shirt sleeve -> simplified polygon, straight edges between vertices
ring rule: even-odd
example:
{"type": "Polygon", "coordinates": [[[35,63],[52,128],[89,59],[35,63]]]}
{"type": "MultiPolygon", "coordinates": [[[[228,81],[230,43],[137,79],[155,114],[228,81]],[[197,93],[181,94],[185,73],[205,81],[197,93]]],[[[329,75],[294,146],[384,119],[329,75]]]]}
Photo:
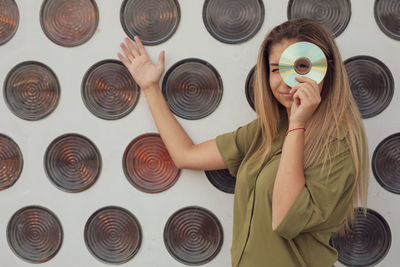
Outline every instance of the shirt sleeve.
{"type": "Polygon", "coordinates": [[[232,132],[223,134],[216,137],[216,142],[218,149],[222,156],[228,166],[229,173],[233,176],[236,176],[239,167],[244,157],[249,149],[254,135],[259,125],[258,118],[249,123],[240,127],[236,130],[232,132]]]}
{"type": "Polygon", "coordinates": [[[345,219],[353,195],[355,180],[355,170],[349,147],[343,144],[345,142],[343,139],[341,147],[337,153],[331,154],[332,160],[331,170],[329,176],[327,173],[329,169],[329,159],[322,174],[321,172],[322,164],[321,162],[309,167],[305,171],[306,184],[285,216],[275,231],[288,240],[292,239],[302,232],[308,232],[329,230],[339,226],[345,219]]]}

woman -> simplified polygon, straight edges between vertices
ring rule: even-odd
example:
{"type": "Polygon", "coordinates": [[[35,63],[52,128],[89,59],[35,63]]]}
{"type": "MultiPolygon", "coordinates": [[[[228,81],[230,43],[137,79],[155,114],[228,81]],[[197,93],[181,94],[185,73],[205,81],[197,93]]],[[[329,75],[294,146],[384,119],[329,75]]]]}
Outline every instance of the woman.
{"type": "Polygon", "coordinates": [[[249,267],[270,266],[277,267],[306,266],[310,267],[332,266],[338,257],[337,251],[329,245],[330,236],[339,230],[343,235],[353,217],[353,209],[360,202],[366,208],[369,169],[367,141],[360,114],[350,90],[349,84],[339,51],[330,32],[317,22],[307,19],[299,19],[286,22],[274,28],[261,44],[255,72],[254,93],[257,119],[231,133],[224,134],[200,144],[194,144],[171,113],[159,88],[159,81],[164,69],[164,50],[160,53],[157,66],[152,63],[138,37],[134,37],[137,47],[128,39],[120,45],[125,55],[117,54],[144,92],[158,130],[171,156],[177,167],[202,170],[221,169],[228,168],[231,174],[237,177],[234,202],[232,266],[249,267]],[[299,84],[291,88],[281,80],[278,68],[279,57],[289,45],[300,41],[307,41],[315,44],[321,48],[328,60],[327,74],[320,84],[306,77],[298,77],[299,84]]]}

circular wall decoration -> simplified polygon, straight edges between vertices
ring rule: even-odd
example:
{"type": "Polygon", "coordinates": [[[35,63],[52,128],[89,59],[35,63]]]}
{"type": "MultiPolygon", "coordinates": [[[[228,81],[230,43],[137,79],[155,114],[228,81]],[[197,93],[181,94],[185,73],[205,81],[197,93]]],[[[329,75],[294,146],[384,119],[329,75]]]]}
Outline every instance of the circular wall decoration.
{"type": "Polygon", "coordinates": [[[253,67],[250,71],[247,77],[245,87],[245,92],[247,101],[252,109],[255,110],[254,101],[254,89],[253,85],[254,81],[254,75],[255,67],[253,67]]]}
{"type": "Polygon", "coordinates": [[[0,45],[2,45],[7,42],[13,37],[17,30],[19,22],[19,12],[18,7],[15,1],[16,0],[3,0],[1,1],[0,10],[0,45]]]}
{"type": "Polygon", "coordinates": [[[389,226],[383,217],[376,212],[370,209],[367,210],[367,214],[365,217],[361,208],[355,208],[354,213],[355,219],[354,223],[350,225],[351,232],[342,237],[338,235],[333,235],[330,242],[337,250],[339,254],[338,260],[346,266],[356,266],[358,267],[373,266],[377,264],[385,257],[389,250],[391,245],[391,232],[389,226]]]}
{"type": "Polygon", "coordinates": [[[122,118],[131,112],[138,102],[140,91],[139,87],[128,70],[120,61],[114,60],[105,60],[97,63],[90,68],[85,75],[82,82],[82,98],[84,103],[91,113],[100,118],[107,120],[114,120],[122,118]]]}
{"type": "Polygon", "coordinates": [[[61,46],[68,47],[72,47],[80,45],[88,41],[93,36],[97,29],[99,20],[99,13],[97,5],[94,0],[45,0],[41,6],[40,20],[42,28],[47,37],[53,42],[61,46]]]}
{"type": "Polygon", "coordinates": [[[231,175],[230,174],[228,170],[229,169],[223,169],[219,170],[209,170],[205,171],[205,173],[209,181],[218,189],[224,192],[233,194],[235,189],[236,178],[231,175]]]}
{"type": "Polygon", "coordinates": [[[175,63],[165,74],[162,85],[162,91],[169,107],[174,114],[182,118],[193,120],[204,118],[213,112],[218,106],[222,98],[223,90],[222,80],[218,72],[212,65],[205,61],[200,59],[190,58],[175,63]]]}
{"type": "Polygon", "coordinates": [[[4,83],[4,95],[5,101],[10,110],[17,116],[25,120],[34,121],[39,120],[44,118],[54,111],[59,101],[60,95],[60,84],[54,72],[47,66],[39,62],[33,61],[26,61],[15,66],[8,74],[4,83]]]}
{"type": "Polygon", "coordinates": [[[265,14],[264,5],[262,0],[249,0],[245,1],[229,0],[205,0],[203,7],[203,21],[209,33],[216,39],[224,43],[235,44],[241,43],[246,41],[253,37],[260,29],[263,23],[265,14]]]}
{"type": "Polygon", "coordinates": [[[397,0],[375,0],[374,11],[375,19],[380,29],[388,36],[396,40],[400,40],[400,2],[397,0]]]}
{"type": "Polygon", "coordinates": [[[383,111],[390,103],[392,99],[394,91],[394,80],[390,71],[386,65],[377,59],[369,56],[355,56],[344,61],[348,76],[353,96],[357,104],[363,119],[374,117],[383,111]]]}
{"type": "Polygon", "coordinates": [[[372,159],[372,169],[375,177],[378,182],[382,187],[391,192],[396,194],[400,194],[400,133],[396,133],[388,137],[381,141],[375,150],[372,159]]]}
{"type": "Polygon", "coordinates": [[[335,1],[325,0],[290,0],[288,5],[287,14],[288,19],[306,18],[313,19],[319,22],[328,28],[335,37],[339,36],[343,32],[347,26],[350,20],[351,14],[351,4],[349,0],[339,0],[335,1]]]}
{"type": "Polygon", "coordinates": [[[170,217],[165,226],[164,231],[164,242],[170,254],[178,261],[184,264],[191,265],[201,265],[211,261],[220,251],[223,241],[223,232],[221,224],[215,215],[206,209],[199,207],[192,206],[178,210],[170,217]]]}
{"type": "Polygon", "coordinates": [[[155,45],[167,41],[175,32],[179,24],[181,13],[179,4],[177,0],[124,0],[124,1],[121,7],[120,17],[122,26],[127,35],[132,39],[137,35],[139,36],[143,44],[148,45],[155,45]]]}
{"type": "Polygon", "coordinates": [[[134,215],[127,210],[116,206],[108,206],[98,210],[92,214],[85,225],[84,234],[85,243],[88,249],[94,257],[106,263],[119,264],[127,262],[133,258],[137,253],[140,247],[142,239],[142,232],[140,224],[134,215]]]}
{"type": "Polygon", "coordinates": [[[45,154],[44,162],[46,173],[50,180],[60,189],[70,193],[80,192],[87,189],[93,185],[99,176],[101,168],[101,157],[99,152],[95,145],[90,140],[83,136],[75,134],[65,134],[55,139],[48,147],[45,154]]]}
{"type": "Polygon", "coordinates": [[[159,134],[149,133],[137,137],[129,144],[125,151],[123,158],[123,169],[126,177],[133,186],[142,191],[148,193],[158,193],[167,190],[175,184],[180,174],[180,169],[177,168],[171,158],[159,134]]]}
{"type": "Polygon", "coordinates": [[[27,206],[17,211],[11,218],[7,226],[7,238],[9,245],[16,255],[25,260],[32,263],[42,263],[48,261],[56,255],[62,245],[63,239],[63,230],[60,222],[54,213],[44,207],[36,206],[27,206]]]}
{"type": "Polygon", "coordinates": [[[18,180],[22,171],[23,165],[23,157],[21,151],[16,143],[10,138],[6,135],[0,134],[0,191],[10,187],[18,180]]]}

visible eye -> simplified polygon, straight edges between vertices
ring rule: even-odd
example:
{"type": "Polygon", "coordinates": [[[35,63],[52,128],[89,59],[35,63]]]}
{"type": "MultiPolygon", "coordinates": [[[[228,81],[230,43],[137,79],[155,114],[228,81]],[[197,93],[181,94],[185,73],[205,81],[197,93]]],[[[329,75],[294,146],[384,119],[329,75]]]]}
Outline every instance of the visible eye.
{"type": "Polygon", "coordinates": [[[279,70],[280,69],[274,69],[270,72],[275,72],[279,70]]]}

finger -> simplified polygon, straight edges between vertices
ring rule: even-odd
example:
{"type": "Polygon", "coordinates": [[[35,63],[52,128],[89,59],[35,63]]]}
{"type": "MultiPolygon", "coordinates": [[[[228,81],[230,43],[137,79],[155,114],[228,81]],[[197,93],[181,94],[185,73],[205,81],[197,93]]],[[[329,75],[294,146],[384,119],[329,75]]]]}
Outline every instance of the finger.
{"type": "Polygon", "coordinates": [[[128,67],[129,66],[131,62],[127,59],[124,57],[123,56],[121,53],[118,53],[117,55],[121,61],[125,66],[126,67],[128,67]]]}
{"type": "Polygon", "coordinates": [[[138,57],[139,55],[139,54],[136,48],[131,40],[127,37],[126,36],[125,40],[128,46],[129,50],[134,57],[138,57]]]}
{"type": "Polygon", "coordinates": [[[314,88],[318,89],[318,85],[315,80],[309,78],[305,76],[296,76],[296,80],[302,83],[306,83],[311,84],[314,88]]]}
{"type": "Polygon", "coordinates": [[[134,57],[130,52],[129,50],[124,43],[121,43],[120,47],[121,47],[127,59],[128,59],[132,62],[134,58],[134,57]]]}
{"type": "Polygon", "coordinates": [[[164,69],[165,63],[165,52],[164,50],[160,52],[158,60],[158,64],[157,67],[163,69],[164,69]]]}
{"type": "Polygon", "coordinates": [[[141,54],[143,55],[147,54],[147,53],[139,37],[139,36],[136,35],[134,38],[135,41],[141,54]]]}

